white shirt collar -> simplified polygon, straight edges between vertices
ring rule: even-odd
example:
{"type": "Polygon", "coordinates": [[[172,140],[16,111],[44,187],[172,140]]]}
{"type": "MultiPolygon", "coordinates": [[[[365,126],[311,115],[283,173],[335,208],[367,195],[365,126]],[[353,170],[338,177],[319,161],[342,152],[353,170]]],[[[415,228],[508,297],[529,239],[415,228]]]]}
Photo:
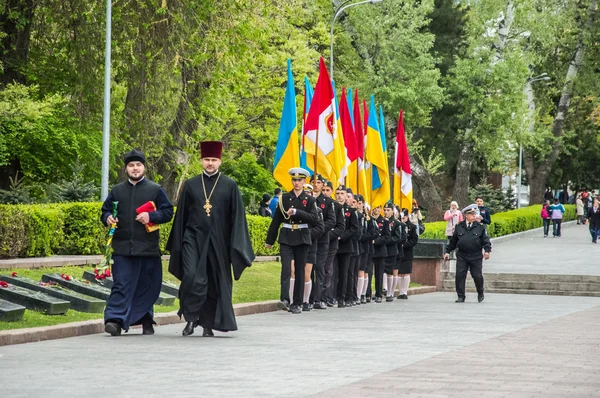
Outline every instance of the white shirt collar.
{"type": "Polygon", "coordinates": [[[213,172],[215,173],[209,174],[205,171],[203,171],[204,174],[209,177],[215,176],[219,171],[218,169],[217,171],[213,172]]]}
{"type": "Polygon", "coordinates": [[[129,183],[133,185],[137,185],[135,184],[139,183],[145,179],[145,176],[143,176],[140,180],[136,181],[135,182],[130,179],[128,179],[129,183]]]}

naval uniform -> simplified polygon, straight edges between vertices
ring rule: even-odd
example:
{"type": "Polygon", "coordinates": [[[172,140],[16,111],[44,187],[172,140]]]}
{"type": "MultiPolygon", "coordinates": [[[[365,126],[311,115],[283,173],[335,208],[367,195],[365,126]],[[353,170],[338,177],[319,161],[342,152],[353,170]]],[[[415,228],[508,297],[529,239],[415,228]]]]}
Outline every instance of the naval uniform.
{"type": "Polygon", "coordinates": [[[346,293],[346,300],[352,303],[358,301],[357,287],[359,267],[360,267],[360,260],[363,250],[361,242],[362,232],[362,224],[364,219],[364,215],[355,209],[355,215],[357,219],[358,228],[352,239],[353,247],[353,251],[348,272],[347,288],[346,293]]]}
{"type": "Polygon", "coordinates": [[[327,261],[329,250],[329,239],[330,231],[334,229],[336,225],[336,216],[335,212],[334,201],[321,193],[316,199],[317,208],[321,211],[324,224],[324,232],[318,237],[317,244],[316,262],[313,263],[312,277],[313,285],[309,302],[314,303],[319,303],[325,300],[323,296],[323,292],[325,281],[325,276],[327,261]]]}
{"type": "Polygon", "coordinates": [[[347,295],[348,272],[352,256],[354,252],[354,238],[359,228],[355,209],[344,202],[342,209],[345,220],[345,229],[340,238],[339,239],[339,245],[336,257],[337,263],[337,285],[336,294],[339,306],[344,307],[345,301],[350,299],[347,295]]]}
{"type": "Polygon", "coordinates": [[[331,306],[332,306],[337,295],[337,283],[335,283],[334,272],[334,265],[339,245],[339,240],[345,230],[345,217],[342,205],[332,199],[333,207],[336,221],[335,225],[329,232],[329,245],[326,262],[325,275],[322,297],[331,306]]]}
{"type": "Polygon", "coordinates": [[[375,220],[378,230],[378,235],[374,240],[374,251],[373,255],[375,283],[375,294],[376,298],[381,299],[382,297],[382,288],[383,276],[385,265],[385,260],[387,256],[387,243],[390,239],[390,232],[389,223],[387,219],[381,215],[375,220]]]}
{"type": "Polygon", "coordinates": [[[413,251],[414,246],[418,243],[419,236],[417,230],[417,226],[409,221],[407,223],[402,225],[404,232],[405,238],[401,245],[403,255],[399,262],[399,266],[398,271],[399,274],[412,274],[412,265],[414,256],[413,251]]]}
{"type": "Polygon", "coordinates": [[[302,191],[297,197],[293,190],[283,194],[279,202],[278,207],[274,215],[267,234],[266,244],[272,245],[277,237],[280,225],[283,225],[279,234],[280,253],[282,266],[281,277],[281,286],[280,301],[285,302],[291,302],[294,307],[303,305],[304,281],[304,270],[309,250],[312,243],[311,228],[318,227],[322,222],[317,212],[315,198],[302,191]],[[294,259],[295,273],[295,282],[292,301],[289,296],[289,286],[291,274],[291,263],[294,259]],[[287,211],[291,208],[297,209],[294,215],[288,216],[287,211]]]}
{"type": "Polygon", "coordinates": [[[482,251],[491,252],[491,243],[484,225],[476,221],[469,223],[463,221],[457,224],[453,235],[446,249],[446,253],[450,253],[452,250],[457,249],[456,274],[455,282],[457,294],[460,300],[465,298],[465,285],[467,272],[470,271],[472,277],[475,283],[479,297],[483,296],[484,290],[484,279],[482,273],[482,266],[483,256],[482,251]]]}

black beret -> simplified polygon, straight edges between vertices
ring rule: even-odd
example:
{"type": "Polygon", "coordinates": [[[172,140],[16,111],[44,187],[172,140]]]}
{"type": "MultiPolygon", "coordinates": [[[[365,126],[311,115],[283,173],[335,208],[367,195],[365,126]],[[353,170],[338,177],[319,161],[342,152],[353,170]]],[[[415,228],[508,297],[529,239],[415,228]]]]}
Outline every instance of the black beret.
{"type": "Polygon", "coordinates": [[[135,149],[130,150],[132,151],[127,152],[124,156],[124,164],[126,167],[128,163],[134,161],[139,161],[143,164],[145,165],[146,164],[145,157],[144,153],[135,149]]]}

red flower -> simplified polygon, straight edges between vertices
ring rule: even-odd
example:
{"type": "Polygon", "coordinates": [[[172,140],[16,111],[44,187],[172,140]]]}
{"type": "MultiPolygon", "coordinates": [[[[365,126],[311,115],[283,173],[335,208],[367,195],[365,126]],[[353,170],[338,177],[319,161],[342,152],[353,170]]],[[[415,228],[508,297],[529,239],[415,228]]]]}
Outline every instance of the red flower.
{"type": "Polygon", "coordinates": [[[305,207],[307,204],[307,200],[303,200],[302,203],[305,207]]]}
{"type": "Polygon", "coordinates": [[[345,215],[346,217],[350,217],[351,213],[350,215],[350,212],[346,212],[345,215]]]}
{"type": "Polygon", "coordinates": [[[319,206],[323,209],[325,208],[325,204],[324,203],[319,206]]]}
{"type": "Polygon", "coordinates": [[[3,281],[0,281],[0,287],[5,288],[7,288],[9,286],[7,282],[3,281]]]}
{"type": "Polygon", "coordinates": [[[378,223],[378,227],[382,228],[381,227],[384,225],[382,223],[378,223]]]}
{"type": "Polygon", "coordinates": [[[72,277],[71,276],[66,274],[62,274],[61,277],[61,278],[65,280],[70,281],[72,280],[72,277]]]}
{"type": "Polygon", "coordinates": [[[11,276],[14,277],[15,277],[19,274],[16,272],[12,272],[11,276]]]}
{"type": "Polygon", "coordinates": [[[111,277],[111,273],[110,269],[106,269],[104,273],[105,276],[107,277],[111,277]]]}
{"type": "Polygon", "coordinates": [[[89,285],[90,283],[90,282],[86,280],[85,283],[89,285]]]}
{"type": "Polygon", "coordinates": [[[94,271],[94,274],[98,275],[99,273],[99,269],[95,268],[97,269],[94,269],[93,273],[94,271]]]}

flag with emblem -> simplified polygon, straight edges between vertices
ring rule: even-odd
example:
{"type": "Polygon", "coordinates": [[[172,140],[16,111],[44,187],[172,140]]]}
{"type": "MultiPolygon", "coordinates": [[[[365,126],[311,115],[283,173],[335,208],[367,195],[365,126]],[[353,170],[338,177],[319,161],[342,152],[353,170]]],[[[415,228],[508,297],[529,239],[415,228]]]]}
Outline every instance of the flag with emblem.
{"type": "Polygon", "coordinates": [[[357,162],[359,150],[358,149],[357,141],[349,111],[345,87],[342,91],[340,107],[340,116],[345,147],[346,160],[346,164],[348,164],[348,172],[346,178],[345,185],[351,188],[353,192],[358,193],[358,167],[357,162]]]}
{"type": "Polygon", "coordinates": [[[412,185],[412,174],[404,127],[403,124],[403,111],[401,110],[400,112],[396,137],[394,171],[394,203],[403,208],[411,209],[413,192],[412,185]]]}
{"type": "Polygon", "coordinates": [[[342,168],[338,153],[335,150],[335,143],[334,136],[337,131],[337,121],[333,88],[323,58],[320,58],[320,71],[314,94],[306,120],[304,130],[304,150],[306,154],[306,162],[312,168],[315,173],[319,173],[325,178],[331,181],[337,181],[342,168]]]}
{"type": "Polygon", "coordinates": [[[293,187],[288,172],[290,168],[300,166],[300,157],[299,152],[296,107],[296,100],[294,83],[291,66],[291,60],[288,59],[287,78],[287,83],[285,96],[277,143],[275,151],[273,175],[276,180],[287,190],[291,190],[293,187]]]}
{"type": "Polygon", "coordinates": [[[312,176],[313,170],[307,163],[306,157],[306,153],[304,149],[304,142],[306,121],[314,93],[313,87],[310,83],[309,79],[305,75],[304,80],[305,85],[304,98],[304,106],[302,132],[302,137],[300,149],[300,166],[305,169],[309,171],[312,176]]]}
{"type": "Polygon", "coordinates": [[[339,102],[337,99],[337,94],[334,81],[332,81],[332,86],[335,100],[336,120],[334,139],[335,162],[341,164],[335,167],[337,179],[338,183],[344,184],[348,171],[349,162],[347,161],[346,146],[345,148],[344,130],[342,126],[342,121],[340,117],[340,107],[339,102]]]}
{"type": "Polygon", "coordinates": [[[370,104],[367,131],[367,139],[366,158],[371,164],[371,188],[372,192],[371,201],[373,207],[384,205],[390,198],[388,175],[388,165],[386,149],[385,137],[380,131],[377,110],[374,101],[373,94],[370,99],[370,104]]]}

